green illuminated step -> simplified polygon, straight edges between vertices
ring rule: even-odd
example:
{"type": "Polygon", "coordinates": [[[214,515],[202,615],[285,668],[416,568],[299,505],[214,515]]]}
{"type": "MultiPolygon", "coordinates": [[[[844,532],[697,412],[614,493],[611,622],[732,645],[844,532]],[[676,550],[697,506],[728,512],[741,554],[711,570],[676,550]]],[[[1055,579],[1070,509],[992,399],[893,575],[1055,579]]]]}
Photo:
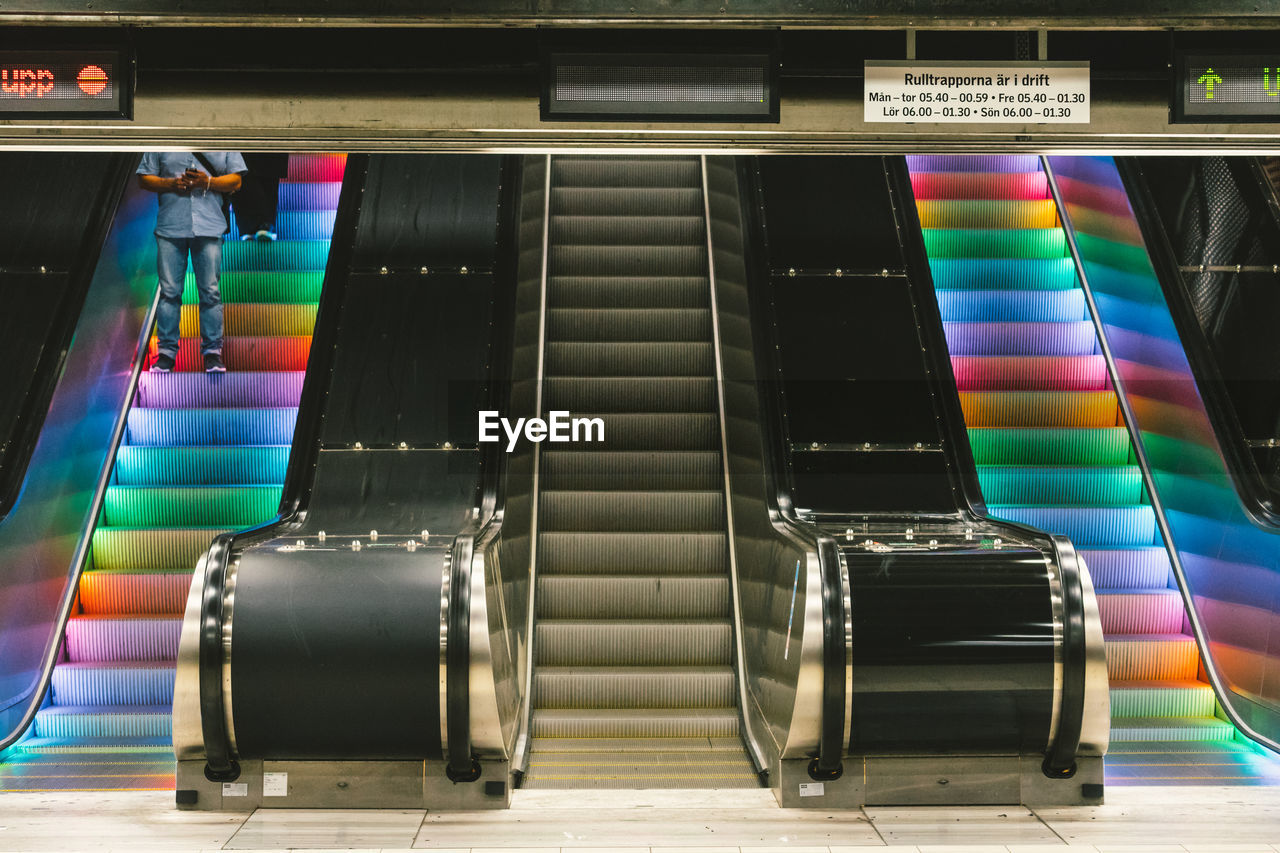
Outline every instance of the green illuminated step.
{"type": "Polygon", "coordinates": [[[191,569],[206,551],[215,537],[235,529],[230,527],[138,528],[115,528],[99,525],[93,534],[93,562],[95,568],[108,570],[167,571],[177,568],[191,569]]]}
{"type": "Polygon", "coordinates": [[[928,255],[931,259],[962,258],[1055,258],[1066,257],[1068,253],[1063,232],[1056,228],[1022,229],[942,228],[926,228],[922,230],[928,255]]]}
{"type": "Polygon", "coordinates": [[[1087,465],[1110,466],[1123,465],[1130,462],[1130,445],[1127,432],[1123,427],[1085,429],[1055,428],[970,428],[968,432],[976,464],[1035,465],[1087,465]]]}
{"type": "Polygon", "coordinates": [[[978,465],[978,474],[984,496],[992,504],[1123,506],[1142,502],[1143,488],[1140,467],[1130,466],[1082,468],[1075,467],[978,465]]]}
{"type": "Polygon", "coordinates": [[[1227,742],[1235,740],[1235,729],[1230,723],[1211,717],[1117,717],[1112,720],[1111,743],[1162,741],[1227,742]]]}
{"type": "MultiPolygon", "coordinates": [[[[319,302],[324,276],[323,265],[315,270],[297,271],[237,271],[224,269],[220,275],[219,286],[224,305],[232,303],[250,303],[315,304],[319,302]]],[[[188,272],[183,293],[183,305],[196,305],[199,301],[193,273],[188,272]]]]}
{"type": "Polygon", "coordinates": [[[1215,699],[1212,687],[1207,683],[1195,681],[1113,681],[1110,688],[1112,718],[1153,717],[1213,717],[1215,709],[1215,699]]]}
{"type": "Polygon", "coordinates": [[[109,527],[169,527],[195,524],[237,527],[253,525],[273,517],[278,509],[282,488],[278,486],[210,486],[176,487],[112,486],[107,491],[104,507],[104,523],[109,527]]]}
{"type": "Polygon", "coordinates": [[[117,484],[124,486],[163,485],[219,485],[223,484],[264,485],[282,484],[291,449],[287,446],[229,447],[162,447],[128,446],[120,448],[114,467],[117,484]]]}

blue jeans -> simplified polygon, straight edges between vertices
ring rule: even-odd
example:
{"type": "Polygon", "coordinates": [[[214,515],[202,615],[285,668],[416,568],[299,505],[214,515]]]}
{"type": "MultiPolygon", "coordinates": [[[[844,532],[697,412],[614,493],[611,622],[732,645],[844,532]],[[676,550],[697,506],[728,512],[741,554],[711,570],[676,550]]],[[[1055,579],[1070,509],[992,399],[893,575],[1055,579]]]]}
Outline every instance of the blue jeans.
{"type": "Polygon", "coordinates": [[[182,296],[189,253],[199,294],[199,312],[203,354],[221,353],[223,338],[223,313],[219,287],[222,241],[221,237],[168,238],[157,235],[157,262],[160,296],[157,312],[158,353],[176,358],[179,349],[182,296]]]}

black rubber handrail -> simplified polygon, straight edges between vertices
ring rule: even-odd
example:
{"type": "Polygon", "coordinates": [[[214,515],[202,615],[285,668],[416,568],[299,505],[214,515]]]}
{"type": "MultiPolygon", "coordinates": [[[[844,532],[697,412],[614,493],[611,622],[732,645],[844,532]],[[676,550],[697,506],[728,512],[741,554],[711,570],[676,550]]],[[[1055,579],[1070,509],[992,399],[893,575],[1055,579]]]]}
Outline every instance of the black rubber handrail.
{"type": "Polygon", "coordinates": [[[0,523],[9,514],[17,500],[48,411],[50,401],[57,385],[104,245],[114,221],[116,211],[139,161],[139,155],[126,153],[111,156],[111,162],[102,178],[102,189],[92,210],[85,215],[89,225],[83,233],[80,248],[69,269],[69,285],[56,309],[54,325],[46,339],[34,369],[35,381],[28,391],[19,410],[9,446],[0,460],[0,523]]]}
{"type": "MultiPolygon", "coordinates": [[[[449,594],[446,661],[447,753],[446,776],[453,782],[470,782],[480,779],[480,765],[473,753],[470,723],[470,626],[472,569],[475,544],[499,535],[505,504],[508,454],[502,451],[501,443],[481,442],[481,475],[476,504],[481,514],[474,528],[456,537],[452,553],[449,594]]],[[[507,154],[501,167],[498,227],[495,232],[494,302],[492,318],[489,375],[486,397],[489,411],[509,411],[514,344],[515,296],[519,248],[518,243],[522,157],[507,154]]]]}
{"type": "Polygon", "coordinates": [[[223,632],[227,574],[233,555],[251,544],[273,538],[305,511],[311,496],[321,443],[321,428],[325,415],[342,311],[349,282],[356,234],[369,167],[369,155],[355,154],[348,156],[301,395],[290,456],[278,512],[274,519],[246,530],[218,535],[206,555],[199,629],[199,686],[202,732],[206,754],[206,777],[213,781],[231,781],[239,777],[239,766],[233,757],[225,718],[222,672],[224,659],[223,632]]]}
{"type": "Polygon", "coordinates": [[[845,595],[839,554],[834,541],[798,518],[791,496],[790,457],[783,420],[786,407],[774,325],[767,320],[775,313],[769,293],[768,236],[763,214],[763,191],[753,159],[739,158],[737,163],[742,217],[750,318],[761,413],[760,425],[763,441],[762,470],[766,479],[767,508],[784,523],[791,533],[818,553],[823,627],[823,708],[818,754],[809,765],[809,775],[815,779],[836,779],[842,775],[847,707],[846,675],[847,657],[845,595]]]}
{"type": "Polygon", "coordinates": [[[1057,734],[1047,748],[1043,771],[1054,778],[1073,775],[1084,723],[1087,664],[1083,584],[1078,557],[1070,541],[1023,524],[990,517],[982,493],[952,366],[907,165],[904,157],[885,157],[885,169],[894,206],[907,275],[930,375],[930,384],[956,504],[962,513],[996,530],[1007,530],[1014,536],[1037,544],[1059,568],[1063,595],[1062,693],[1060,698],[1057,734]]]}
{"type": "Polygon", "coordinates": [[[1245,508],[1257,523],[1280,528],[1280,510],[1273,503],[1271,490],[1266,487],[1253,457],[1248,451],[1246,438],[1228,393],[1208,339],[1196,315],[1179,268],[1174,250],[1139,162],[1132,158],[1114,158],[1147,249],[1148,254],[1202,398],[1214,432],[1220,437],[1219,445],[1226,460],[1228,472],[1245,508]]]}

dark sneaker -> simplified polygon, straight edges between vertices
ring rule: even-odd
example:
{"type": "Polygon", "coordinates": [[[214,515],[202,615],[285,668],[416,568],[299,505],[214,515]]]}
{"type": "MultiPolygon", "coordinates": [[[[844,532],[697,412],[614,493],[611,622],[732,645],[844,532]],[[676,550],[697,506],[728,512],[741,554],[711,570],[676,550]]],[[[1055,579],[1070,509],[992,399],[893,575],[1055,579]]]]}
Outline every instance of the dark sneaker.
{"type": "Polygon", "coordinates": [[[254,235],[254,239],[260,242],[269,242],[277,240],[277,234],[269,229],[263,228],[257,231],[254,235]]]}
{"type": "Polygon", "coordinates": [[[223,373],[227,372],[227,368],[223,362],[220,354],[216,353],[209,353],[204,356],[204,368],[206,373],[223,373]]]}
{"type": "Polygon", "coordinates": [[[164,354],[160,354],[149,368],[150,372],[163,373],[168,373],[173,371],[175,367],[175,359],[171,356],[164,354]]]}

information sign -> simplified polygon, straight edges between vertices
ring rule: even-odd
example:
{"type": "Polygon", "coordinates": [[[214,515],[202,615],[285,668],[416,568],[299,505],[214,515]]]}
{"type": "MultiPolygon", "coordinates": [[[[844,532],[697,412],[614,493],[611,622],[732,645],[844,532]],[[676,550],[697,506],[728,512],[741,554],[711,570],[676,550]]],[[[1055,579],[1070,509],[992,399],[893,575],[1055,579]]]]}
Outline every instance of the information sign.
{"type": "Polygon", "coordinates": [[[927,62],[909,61],[865,61],[864,113],[866,122],[1022,124],[1059,123],[1087,124],[1090,120],[1090,74],[1088,62],[927,62]]]}

